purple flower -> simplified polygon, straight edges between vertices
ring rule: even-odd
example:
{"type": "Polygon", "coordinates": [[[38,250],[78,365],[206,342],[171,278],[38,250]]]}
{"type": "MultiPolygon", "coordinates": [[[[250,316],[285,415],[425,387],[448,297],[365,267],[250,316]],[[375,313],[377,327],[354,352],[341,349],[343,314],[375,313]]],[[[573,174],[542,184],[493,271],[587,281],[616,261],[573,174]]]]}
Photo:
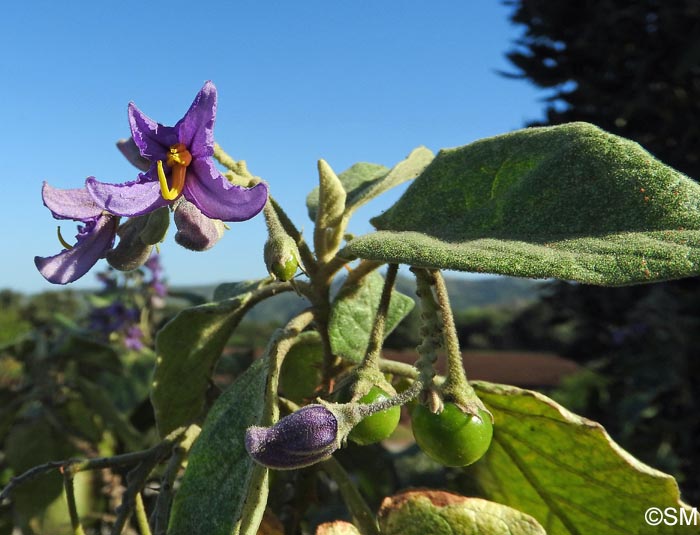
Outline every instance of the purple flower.
{"type": "Polygon", "coordinates": [[[245,437],[245,447],[252,458],[261,465],[279,470],[302,468],[328,458],[339,447],[338,432],[338,422],[334,414],[324,406],[316,404],[306,406],[280,420],[270,428],[252,427],[247,429],[245,437]]]}
{"type": "Polygon", "coordinates": [[[135,351],[139,351],[144,348],[143,339],[143,333],[141,329],[138,325],[133,325],[128,328],[125,335],[124,343],[126,348],[135,351]]]}
{"type": "Polygon", "coordinates": [[[150,119],[131,102],[128,110],[132,136],[141,156],[151,162],[148,171],[139,175],[138,180],[121,184],[103,184],[90,177],[86,182],[86,186],[96,203],[105,210],[120,216],[135,216],[144,214],[171,203],[182,195],[208,217],[225,221],[243,221],[255,216],[263,207],[267,199],[267,187],[263,182],[249,188],[233,185],[217,170],[212,159],[214,143],[213,129],[216,112],[217,93],[213,82],[206,82],[181,120],[173,127],[165,126],[150,119]]]}
{"type": "Polygon", "coordinates": [[[73,189],[63,190],[54,188],[44,181],[42,189],[42,196],[44,204],[52,213],[55,219],[70,219],[84,223],[78,226],[78,233],[76,237],[76,244],[72,246],[64,242],[59,233],[59,238],[65,249],[58,254],[50,257],[34,257],[35,264],[40,273],[50,282],[56,284],[66,284],[74,281],[81,277],[101,258],[113,247],[119,218],[103,212],[102,208],[96,204],[85,189],[73,189]]]}

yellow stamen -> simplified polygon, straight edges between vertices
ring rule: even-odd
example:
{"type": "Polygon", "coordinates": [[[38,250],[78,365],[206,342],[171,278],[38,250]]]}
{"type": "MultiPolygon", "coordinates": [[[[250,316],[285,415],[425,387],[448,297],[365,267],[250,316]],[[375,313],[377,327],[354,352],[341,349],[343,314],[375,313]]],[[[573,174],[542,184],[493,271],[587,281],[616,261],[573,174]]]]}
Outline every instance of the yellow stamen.
{"type": "Polygon", "coordinates": [[[171,201],[176,199],[181,193],[184,187],[185,177],[185,167],[177,164],[172,169],[173,185],[171,189],[168,185],[167,180],[164,172],[162,160],[157,160],[157,169],[161,193],[164,199],[171,201]]]}
{"type": "Polygon", "coordinates": [[[191,164],[192,156],[183,143],[178,143],[171,146],[167,155],[166,160],[167,165],[171,168],[172,186],[169,186],[165,174],[163,167],[163,163],[161,160],[157,161],[157,171],[162,195],[164,199],[171,201],[177,199],[182,192],[184,188],[186,173],[186,167],[191,164]]]}
{"type": "Polygon", "coordinates": [[[71,249],[74,247],[73,246],[66,242],[64,238],[62,236],[60,226],[57,226],[57,233],[58,239],[62,246],[67,249],[71,249]]]}

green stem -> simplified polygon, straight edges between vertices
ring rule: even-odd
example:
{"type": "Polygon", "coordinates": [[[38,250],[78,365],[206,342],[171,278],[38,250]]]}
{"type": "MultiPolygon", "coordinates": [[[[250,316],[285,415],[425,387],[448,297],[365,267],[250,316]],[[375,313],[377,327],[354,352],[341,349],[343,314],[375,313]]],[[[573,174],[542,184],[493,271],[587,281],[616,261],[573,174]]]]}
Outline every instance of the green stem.
{"type": "Polygon", "coordinates": [[[135,501],[135,509],[137,524],[141,535],[152,535],[148,521],[141,493],[140,492],[136,494],[135,501]]]}
{"type": "Polygon", "coordinates": [[[442,388],[446,392],[456,389],[471,391],[464,368],[453,316],[449,300],[447,288],[443,277],[440,271],[436,270],[433,274],[438,305],[441,313],[443,338],[447,355],[447,361],[448,367],[446,380],[442,388]]]}
{"type": "Polygon", "coordinates": [[[64,471],[63,473],[66,498],[73,534],[74,535],[85,535],[77,510],[74,491],[74,479],[72,473],[64,471]]]}
{"type": "Polygon", "coordinates": [[[360,367],[365,369],[374,370],[378,370],[378,362],[380,357],[384,339],[386,322],[393,289],[395,283],[398,270],[398,264],[389,264],[379,304],[377,310],[366,353],[362,363],[360,367]]]}
{"type": "Polygon", "coordinates": [[[265,354],[268,358],[268,375],[265,394],[265,404],[260,426],[269,426],[276,422],[279,417],[279,409],[277,401],[280,370],[283,360],[298,336],[314,319],[313,310],[306,310],[288,322],[284,329],[278,329],[270,340],[265,354]]]}
{"type": "Polygon", "coordinates": [[[240,177],[253,179],[254,177],[247,169],[245,162],[241,160],[237,162],[229,155],[225,152],[219,144],[215,142],[213,157],[221,164],[240,177]]]}
{"type": "Polygon", "coordinates": [[[424,378],[426,387],[429,387],[435,374],[434,365],[437,360],[437,350],[441,333],[438,315],[438,308],[434,298],[432,287],[435,280],[427,270],[418,268],[410,268],[416,277],[417,288],[416,292],[420,300],[422,325],[420,331],[422,339],[421,343],[417,348],[419,355],[416,365],[420,376],[424,378]]]}
{"type": "Polygon", "coordinates": [[[354,483],[350,478],[348,474],[339,462],[332,457],[321,463],[321,468],[335,481],[344,500],[354,520],[356,526],[363,535],[380,535],[379,529],[376,518],[354,483]]]}
{"type": "Polygon", "coordinates": [[[415,366],[401,362],[385,359],[379,359],[378,365],[381,372],[385,373],[414,379],[418,377],[419,373],[415,366]]]}

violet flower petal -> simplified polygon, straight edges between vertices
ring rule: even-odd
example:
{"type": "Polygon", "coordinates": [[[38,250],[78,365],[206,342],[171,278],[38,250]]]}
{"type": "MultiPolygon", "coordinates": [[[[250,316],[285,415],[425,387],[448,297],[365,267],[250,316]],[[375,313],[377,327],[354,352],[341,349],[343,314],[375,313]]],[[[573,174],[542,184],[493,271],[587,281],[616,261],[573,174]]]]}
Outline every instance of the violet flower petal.
{"type": "Polygon", "coordinates": [[[112,247],[116,233],[118,218],[106,214],[94,221],[94,226],[81,237],[73,248],[65,250],[58,254],[50,257],[34,257],[35,265],[42,275],[50,282],[56,284],[66,284],[74,281],[81,277],[112,247]]]}
{"type": "Polygon", "coordinates": [[[177,128],[162,125],[154,121],[140,111],[132,101],[128,108],[129,123],[131,128],[132,136],[142,156],[148,159],[153,163],[158,160],[165,160],[170,146],[178,143],[177,128]]]}
{"type": "Polygon", "coordinates": [[[337,439],[338,423],[334,414],[322,405],[309,405],[285,417],[269,428],[251,427],[246,431],[245,440],[246,450],[255,461],[264,466],[281,470],[303,468],[327,458],[340,446],[337,439]]]}
{"type": "Polygon", "coordinates": [[[110,184],[100,182],[91,177],[86,180],[86,189],[97,204],[107,211],[116,215],[129,217],[143,215],[163,206],[167,206],[170,203],[161,196],[159,181],[148,181],[148,175],[140,175],[139,180],[118,184],[110,184]]]}
{"type": "Polygon", "coordinates": [[[191,106],[182,119],[175,125],[178,135],[178,142],[185,144],[194,159],[211,157],[213,153],[214,137],[213,131],[217,105],[217,91],[212,81],[207,81],[196,96],[191,106]]]}
{"type": "Polygon", "coordinates": [[[261,182],[250,188],[233,185],[216,169],[211,159],[199,159],[193,160],[188,168],[184,191],[185,198],[194,204],[209,218],[232,222],[245,221],[257,215],[263,208],[267,200],[268,190],[266,184],[261,182]]]}
{"type": "Polygon", "coordinates": [[[85,221],[99,217],[102,212],[102,208],[97,205],[89,194],[84,188],[78,189],[61,189],[55,188],[44,182],[42,188],[42,197],[44,204],[52,213],[54,218],[59,219],[69,219],[85,221]]]}

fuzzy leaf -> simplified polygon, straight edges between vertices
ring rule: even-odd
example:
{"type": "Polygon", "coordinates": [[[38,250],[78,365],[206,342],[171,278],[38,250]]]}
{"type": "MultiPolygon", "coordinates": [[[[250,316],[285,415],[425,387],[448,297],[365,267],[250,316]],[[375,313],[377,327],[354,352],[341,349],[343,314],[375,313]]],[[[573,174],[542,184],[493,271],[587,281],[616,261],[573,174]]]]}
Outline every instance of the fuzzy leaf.
{"type": "MultiPolygon", "coordinates": [[[[352,362],[358,363],[364,358],[373,324],[381,296],[384,280],[378,272],[374,271],[361,279],[357,284],[342,287],[333,303],[329,323],[329,335],[333,353],[352,362]]],[[[411,298],[393,290],[385,328],[385,337],[389,335],[393,330],[410,312],[416,303],[411,298]]]]}
{"type": "Polygon", "coordinates": [[[593,533],[635,535],[640,534],[669,535],[699,532],[683,526],[648,526],[643,516],[647,508],[683,507],[676,482],[673,477],[645,465],[620,448],[599,424],[573,414],[542,394],[513,387],[474,381],[476,392],[495,417],[493,442],[485,457],[467,470],[469,477],[473,477],[487,498],[528,513],[537,519],[550,535],[575,535],[593,533]]]}
{"type": "Polygon", "coordinates": [[[160,330],[156,339],[156,349],[157,357],[151,392],[151,399],[154,407],[159,433],[163,437],[178,427],[195,421],[200,415],[204,406],[206,393],[212,371],[227,341],[247,311],[258,302],[274,293],[272,284],[253,283],[239,287],[242,293],[228,299],[183,310],[160,330]]]}
{"type": "Polygon", "coordinates": [[[657,160],[637,144],[582,122],[552,127],[531,128],[475,142],[467,146],[442,151],[392,208],[371,221],[380,231],[353,239],[341,255],[417,266],[540,278],[552,277],[603,285],[622,285],[685,277],[700,273],[700,185],[657,160]]]}
{"type": "MultiPolygon", "coordinates": [[[[413,179],[421,173],[434,157],[434,153],[425,147],[418,147],[409,154],[406,159],[398,163],[394,168],[390,169],[382,165],[364,162],[356,163],[338,176],[347,194],[345,209],[347,215],[373,198],[390,189],[406,181],[413,179]]],[[[317,187],[307,195],[307,207],[310,219],[315,222],[319,199],[319,188],[317,187]]]]}
{"type": "Polygon", "coordinates": [[[180,489],[175,497],[168,531],[169,535],[231,535],[241,518],[249,493],[253,499],[267,489],[256,489],[252,494],[250,485],[253,481],[254,465],[244,446],[245,429],[259,423],[264,405],[264,392],[267,375],[267,359],[258,359],[220,396],[211,409],[205,421],[200,434],[192,448],[180,489]]]}
{"type": "Polygon", "coordinates": [[[390,535],[477,535],[482,533],[492,535],[546,535],[544,530],[537,521],[530,516],[506,506],[478,498],[469,498],[448,492],[432,490],[411,490],[384,499],[379,514],[380,527],[383,534],[390,535]]]}

